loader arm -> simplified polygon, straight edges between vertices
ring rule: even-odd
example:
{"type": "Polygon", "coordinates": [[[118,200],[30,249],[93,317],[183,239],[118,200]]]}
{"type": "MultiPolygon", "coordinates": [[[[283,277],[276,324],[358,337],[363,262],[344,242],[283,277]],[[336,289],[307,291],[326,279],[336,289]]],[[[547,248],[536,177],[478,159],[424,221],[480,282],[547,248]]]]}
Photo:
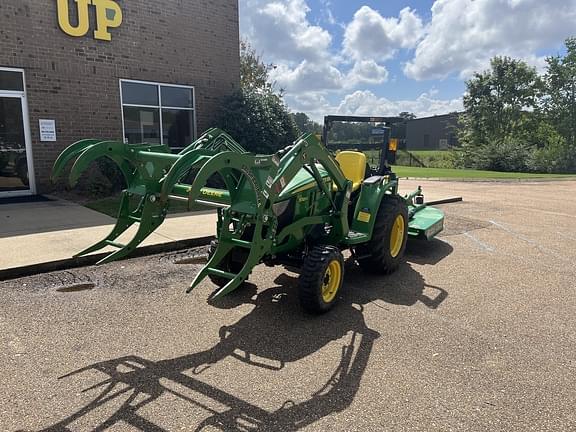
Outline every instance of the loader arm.
{"type": "MultiPolygon", "coordinates": [[[[216,299],[237,288],[247,277],[264,256],[270,254],[272,249],[290,235],[302,240],[306,226],[334,222],[331,236],[335,239],[346,235],[348,228],[347,215],[346,211],[352,183],[346,179],[335,161],[314,135],[310,134],[299,139],[292,147],[273,155],[234,154],[233,152],[224,152],[212,158],[200,169],[190,190],[190,199],[195,199],[208,178],[218,172],[225,178],[233,172],[241,174],[236,188],[230,188],[230,207],[220,213],[218,240],[218,247],[207,264],[198,274],[188,290],[188,293],[209,275],[227,278],[229,282],[213,294],[212,298],[216,299]],[[316,164],[323,165],[337,188],[333,201],[332,215],[304,217],[288,225],[278,232],[278,218],[273,209],[285,187],[301,169],[317,170],[316,164]],[[250,250],[241,270],[237,273],[225,272],[218,268],[220,264],[235,248],[241,248],[250,250]]],[[[332,195],[319,175],[314,177],[320,189],[327,195],[332,195]]]]}

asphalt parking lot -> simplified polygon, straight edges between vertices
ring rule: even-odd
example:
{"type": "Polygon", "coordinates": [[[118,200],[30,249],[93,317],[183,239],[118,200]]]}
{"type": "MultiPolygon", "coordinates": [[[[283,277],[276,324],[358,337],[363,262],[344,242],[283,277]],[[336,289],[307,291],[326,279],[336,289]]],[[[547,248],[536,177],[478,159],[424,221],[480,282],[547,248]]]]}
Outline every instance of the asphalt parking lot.
{"type": "MultiPolygon", "coordinates": [[[[446,213],[446,229],[434,242],[410,245],[406,264],[395,274],[385,277],[366,276],[351,261],[346,265],[346,288],[336,309],[318,318],[301,312],[296,295],[298,276],[278,268],[257,267],[248,285],[215,304],[206,301],[213,287],[208,281],[187,296],[184,291],[200,266],[189,261],[190,251],[135,259],[100,266],[40,275],[0,283],[0,363],[0,431],[89,431],[302,430],[335,431],[415,430],[426,431],[561,431],[576,430],[576,211],[576,182],[463,183],[419,182],[436,197],[462,195],[464,202],[442,206],[446,213]]],[[[405,181],[406,191],[416,184],[405,181]]]]}

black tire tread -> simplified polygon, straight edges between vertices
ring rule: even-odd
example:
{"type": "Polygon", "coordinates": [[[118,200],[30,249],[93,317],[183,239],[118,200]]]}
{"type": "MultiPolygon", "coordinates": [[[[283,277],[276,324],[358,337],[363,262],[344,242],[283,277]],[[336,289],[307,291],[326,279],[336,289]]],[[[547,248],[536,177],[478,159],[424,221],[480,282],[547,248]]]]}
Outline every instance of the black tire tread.
{"type": "Polygon", "coordinates": [[[300,285],[299,296],[301,305],[306,311],[317,314],[324,313],[333,307],[337,300],[342,287],[344,275],[344,262],[342,254],[338,248],[333,246],[320,245],[314,247],[307,255],[304,261],[300,277],[300,285]],[[342,272],[342,280],[334,300],[329,303],[325,303],[321,295],[321,290],[327,266],[335,259],[339,260],[342,272]]]}
{"type": "Polygon", "coordinates": [[[388,274],[395,272],[403,260],[406,246],[408,229],[408,213],[407,206],[403,198],[397,195],[385,195],[377,212],[372,238],[367,245],[357,249],[359,255],[369,255],[358,260],[361,267],[365,270],[373,273],[388,274]],[[399,213],[403,214],[405,221],[405,230],[403,242],[400,252],[396,257],[392,257],[389,249],[390,236],[391,228],[396,218],[399,213]]]}

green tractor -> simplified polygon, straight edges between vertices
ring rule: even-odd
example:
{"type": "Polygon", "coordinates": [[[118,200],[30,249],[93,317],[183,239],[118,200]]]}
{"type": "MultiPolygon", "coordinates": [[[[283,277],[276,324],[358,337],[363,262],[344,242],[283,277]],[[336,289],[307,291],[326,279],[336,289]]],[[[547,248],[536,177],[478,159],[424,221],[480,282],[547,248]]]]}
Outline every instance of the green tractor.
{"type": "MultiPolygon", "coordinates": [[[[117,248],[98,263],[106,263],[126,256],[163,222],[172,201],[183,201],[217,208],[217,239],[210,244],[208,262],[199,272],[189,288],[188,293],[208,276],[218,287],[210,298],[218,299],[239,287],[248,277],[256,265],[263,263],[269,266],[281,265],[300,273],[299,298],[304,309],[314,313],[326,312],[335,304],[344,279],[344,251],[349,249],[352,257],[367,271],[389,275],[401,264],[408,237],[430,239],[442,230],[444,217],[442,211],[424,205],[421,188],[405,197],[398,195],[398,179],[390,168],[389,129],[383,126],[378,136],[381,155],[379,167],[373,168],[368,164],[366,152],[346,150],[333,154],[327,149],[330,124],[340,118],[327,116],[323,141],[313,134],[303,135],[294,144],[271,155],[255,155],[247,152],[226,133],[218,129],[211,129],[178,154],[172,154],[166,146],[147,144],[130,145],[114,141],[84,140],[71,145],[58,157],[53,169],[53,179],[60,175],[69,161],[76,158],[70,172],[70,185],[74,186],[82,172],[98,157],[107,157],[116,162],[124,175],[128,186],[123,192],[116,225],[106,238],[78,254],[85,255],[108,246],[117,248]],[[116,239],[135,223],[139,227],[132,240],[122,245],[116,239]],[[216,175],[224,186],[217,188],[206,186],[216,175]],[[191,172],[195,173],[193,181],[186,182],[191,172]]],[[[386,124],[387,118],[372,117],[348,119],[386,124]]]]}

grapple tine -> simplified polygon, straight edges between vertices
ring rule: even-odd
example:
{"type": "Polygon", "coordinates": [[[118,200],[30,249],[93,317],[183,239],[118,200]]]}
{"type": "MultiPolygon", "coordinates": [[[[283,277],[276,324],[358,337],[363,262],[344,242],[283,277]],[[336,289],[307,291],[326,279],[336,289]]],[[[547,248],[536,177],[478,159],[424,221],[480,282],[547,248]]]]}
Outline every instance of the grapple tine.
{"type": "Polygon", "coordinates": [[[86,139],[74,143],[66,148],[58,157],[54,164],[51,175],[51,182],[58,178],[61,174],[67,163],[81,153],[87,148],[101,141],[102,140],[90,139],[86,139]]]}
{"type": "Polygon", "coordinates": [[[224,286],[215,292],[210,296],[210,300],[217,300],[223,297],[227,294],[235,290],[245,281],[252,269],[253,265],[248,264],[249,260],[247,262],[243,267],[241,271],[229,282],[224,286]]]}
{"type": "Polygon", "coordinates": [[[231,244],[223,242],[224,243],[219,244],[215,252],[203,268],[197,275],[193,281],[190,286],[186,291],[186,293],[190,293],[195,287],[199,285],[202,281],[208,274],[210,268],[216,268],[225,257],[226,257],[233,247],[231,244]]]}
{"type": "Polygon", "coordinates": [[[122,195],[121,202],[117,218],[117,222],[111,232],[105,238],[75,255],[75,257],[86,255],[93,252],[108,246],[110,241],[114,241],[131,226],[136,222],[134,220],[129,218],[129,197],[127,192],[123,192],[122,195]]]}
{"type": "MultiPolygon", "coordinates": [[[[211,295],[210,300],[216,300],[224,296],[238,288],[241,284],[247,278],[254,267],[255,263],[258,263],[264,255],[263,251],[268,249],[265,244],[264,247],[253,247],[250,249],[250,253],[246,259],[244,265],[238,274],[224,286],[211,295]]],[[[266,240],[263,240],[259,243],[266,243],[266,240]]]]}
{"type": "MultiPolygon", "coordinates": [[[[152,202],[147,195],[143,197],[144,203],[140,217],[139,226],[137,231],[131,240],[126,245],[117,245],[121,248],[110,254],[98,262],[98,265],[110,262],[124,257],[130,253],[145,239],[162,223],[165,217],[165,208],[157,201],[152,202]]],[[[135,216],[128,216],[128,217],[137,219],[135,216]]]]}
{"type": "Polygon", "coordinates": [[[210,300],[217,300],[223,297],[227,294],[235,290],[245,281],[246,277],[239,273],[238,275],[224,286],[215,292],[210,296],[210,300]]]}
{"type": "Polygon", "coordinates": [[[71,167],[69,182],[71,187],[74,187],[80,176],[89,166],[93,161],[103,156],[107,156],[112,160],[117,163],[116,157],[124,154],[126,145],[124,143],[115,141],[102,141],[91,145],[83,151],[75,162],[72,168],[71,167]]]}
{"type": "Polygon", "coordinates": [[[208,162],[214,155],[214,153],[203,149],[196,149],[198,150],[193,150],[181,156],[172,166],[162,181],[162,186],[160,194],[161,200],[165,201],[176,183],[194,166],[200,162],[208,162]]]}

